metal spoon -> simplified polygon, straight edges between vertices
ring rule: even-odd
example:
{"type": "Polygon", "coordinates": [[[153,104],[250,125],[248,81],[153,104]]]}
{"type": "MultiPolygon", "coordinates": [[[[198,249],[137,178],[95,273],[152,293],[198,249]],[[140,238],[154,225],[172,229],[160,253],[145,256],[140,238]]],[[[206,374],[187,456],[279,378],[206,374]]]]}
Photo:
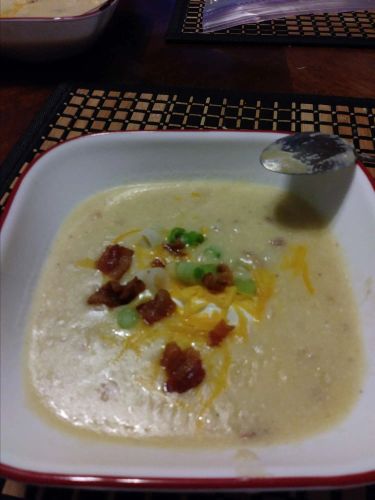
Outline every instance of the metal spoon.
{"type": "Polygon", "coordinates": [[[339,136],[333,135],[329,135],[318,132],[312,132],[310,133],[297,133],[293,135],[289,135],[279,139],[265,148],[260,156],[260,161],[265,168],[274,172],[293,174],[314,174],[354,166],[357,158],[353,146],[339,136]]]}

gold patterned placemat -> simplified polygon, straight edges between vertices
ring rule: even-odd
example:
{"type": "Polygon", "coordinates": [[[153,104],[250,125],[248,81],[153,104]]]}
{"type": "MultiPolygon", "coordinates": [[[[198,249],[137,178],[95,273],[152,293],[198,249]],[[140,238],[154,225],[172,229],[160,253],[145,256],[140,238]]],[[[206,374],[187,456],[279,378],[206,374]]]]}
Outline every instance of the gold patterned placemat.
{"type": "Polygon", "coordinates": [[[35,157],[59,143],[85,134],[111,131],[187,129],[220,130],[230,129],[239,130],[306,131],[317,131],[336,134],[353,143],[358,153],[367,155],[367,167],[375,166],[375,99],[362,99],[326,96],[282,94],[244,94],[226,91],[178,89],[174,88],[148,89],[124,85],[117,87],[106,88],[99,85],[62,85],[57,89],[25,135],[11,153],[0,169],[0,204],[3,208],[20,176],[35,157]]]}
{"type": "Polygon", "coordinates": [[[375,11],[368,11],[348,12],[337,14],[324,14],[295,16],[258,23],[243,24],[227,29],[219,30],[212,33],[203,33],[202,23],[205,0],[177,0],[167,33],[167,39],[176,41],[235,42],[242,42],[284,44],[335,45],[350,46],[375,46],[375,11]]]}

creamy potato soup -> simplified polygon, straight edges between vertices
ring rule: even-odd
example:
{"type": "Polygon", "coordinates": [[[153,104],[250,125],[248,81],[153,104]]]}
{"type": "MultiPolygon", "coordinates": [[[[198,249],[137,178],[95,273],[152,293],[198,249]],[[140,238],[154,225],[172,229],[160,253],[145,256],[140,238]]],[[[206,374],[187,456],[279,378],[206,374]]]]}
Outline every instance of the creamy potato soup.
{"type": "Polygon", "coordinates": [[[104,4],[106,0],[1,0],[0,5],[0,17],[59,17],[80,15],[96,8],[102,4],[104,4]]]}
{"type": "Polygon", "coordinates": [[[190,182],[123,186],[100,193],[78,206],[64,223],[51,250],[35,295],[28,327],[28,375],[35,399],[50,413],[76,427],[107,435],[131,438],[160,438],[175,443],[185,438],[191,443],[246,441],[261,445],[298,439],[329,428],[347,414],[360,391],[362,358],[360,334],[355,303],[338,245],[321,217],[302,200],[274,188],[243,183],[198,181],[190,182]]]}

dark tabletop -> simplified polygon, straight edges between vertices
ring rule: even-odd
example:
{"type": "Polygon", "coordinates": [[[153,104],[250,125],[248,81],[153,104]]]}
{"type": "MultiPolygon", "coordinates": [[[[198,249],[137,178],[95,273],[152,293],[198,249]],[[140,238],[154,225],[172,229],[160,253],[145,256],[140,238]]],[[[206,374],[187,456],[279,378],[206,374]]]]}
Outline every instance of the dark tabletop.
{"type": "Polygon", "coordinates": [[[1,138],[0,145],[0,163],[25,130],[35,114],[56,85],[63,81],[83,81],[117,83],[143,83],[149,86],[156,85],[218,88],[242,91],[289,92],[361,97],[375,97],[375,50],[360,48],[234,44],[213,44],[165,42],[165,34],[175,0],[120,0],[120,4],[106,33],[89,52],[68,60],[43,64],[35,64],[1,60],[0,93],[1,138]]]}

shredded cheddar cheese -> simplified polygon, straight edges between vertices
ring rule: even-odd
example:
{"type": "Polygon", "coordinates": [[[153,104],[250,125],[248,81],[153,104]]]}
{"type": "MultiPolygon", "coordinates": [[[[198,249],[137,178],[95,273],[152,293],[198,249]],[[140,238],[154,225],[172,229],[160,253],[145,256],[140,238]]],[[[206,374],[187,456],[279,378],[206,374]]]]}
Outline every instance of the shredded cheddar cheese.
{"type": "Polygon", "coordinates": [[[284,257],[282,263],[282,268],[291,270],[295,276],[301,276],[304,284],[306,288],[310,294],[315,294],[315,289],[311,281],[309,269],[307,261],[307,247],[303,245],[292,246],[288,253],[284,257]]]}
{"type": "MultiPolygon", "coordinates": [[[[245,297],[237,292],[235,287],[229,287],[219,294],[213,294],[200,285],[184,286],[174,280],[170,289],[171,296],[179,303],[177,313],[163,320],[163,322],[152,327],[145,327],[135,328],[131,335],[124,340],[118,359],[129,349],[133,350],[139,355],[144,347],[156,341],[166,344],[171,341],[175,341],[184,348],[194,345],[204,350],[203,358],[208,372],[210,395],[201,403],[200,418],[209,409],[216,398],[220,395],[227,385],[231,359],[230,348],[227,342],[214,349],[207,349],[207,341],[209,332],[223,319],[236,326],[233,332],[233,338],[243,342],[249,340],[250,322],[249,316],[258,321],[262,318],[266,306],[274,291],[275,275],[266,269],[259,269],[253,274],[257,284],[257,295],[253,297],[245,297]],[[230,309],[235,313],[236,319],[234,323],[229,320],[230,309]]],[[[155,360],[155,364],[159,365],[159,360],[155,360]]]]}
{"type": "Polygon", "coordinates": [[[112,240],[111,244],[116,244],[124,240],[128,237],[141,231],[140,229],[136,228],[135,228],[122,233],[112,240]]]}
{"type": "MultiPolygon", "coordinates": [[[[248,342],[250,335],[251,321],[262,321],[268,303],[275,291],[276,274],[265,268],[257,268],[249,272],[249,277],[256,282],[256,293],[251,296],[242,294],[235,286],[228,286],[220,293],[212,293],[201,284],[187,286],[170,275],[168,291],[178,307],[174,314],[151,326],[139,324],[127,332],[120,342],[120,350],[113,362],[119,362],[127,350],[134,351],[138,357],[155,342],[162,346],[174,341],[184,349],[193,346],[199,349],[207,372],[207,384],[197,389],[201,406],[197,420],[197,426],[201,423],[204,415],[227,386],[231,361],[231,343],[236,342],[248,342]],[[213,349],[208,343],[210,333],[221,320],[235,327],[230,336],[231,340],[227,339],[213,349]]],[[[170,254],[162,244],[152,247],[146,246],[140,242],[135,241],[130,245],[133,249],[136,268],[140,270],[149,269],[152,261],[157,258],[168,264],[176,261],[175,256],[170,254]]],[[[283,264],[297,273],[301,273],[307,286],[310,284],[304,254],[298,247],[283,264]]],[[[150,381],[160,379],[160,359],[154,359],[149,375],[150,381]]],[[[141,231],[136,228],[118,235],[111,243],[116,244],[141,231]]],[[[83,259],[75,264],[81,267],[95,268],[95,262],[90,259],[83,259]]],[[[201,231],[206,235],[208,228],[202,226],[201,231]]],[[[104,336],[102,341],[109,341],[104,336]]]]}
{"type": "Polygon", "coordinates": [[[227,344],[223,344],[212,356],[212,354],[205,357],[205,362],[210,372],[214,372],[214,375],[211,379],[210,389],[211,389],[209,397],[203,402],[197,420],[197,427],[202,426],[202,417],[210,408],[218,396],[224,391],[228,384],[229,372],[232,358],[227,344]]]}
{"type": "Polygon", "coordinates": [[[89,269],[95,269],[96,265],[94,260],[89,258],[83,258],[85,259],[81,259],[75,262],[75,266],[77,267],[89,269]]]}

